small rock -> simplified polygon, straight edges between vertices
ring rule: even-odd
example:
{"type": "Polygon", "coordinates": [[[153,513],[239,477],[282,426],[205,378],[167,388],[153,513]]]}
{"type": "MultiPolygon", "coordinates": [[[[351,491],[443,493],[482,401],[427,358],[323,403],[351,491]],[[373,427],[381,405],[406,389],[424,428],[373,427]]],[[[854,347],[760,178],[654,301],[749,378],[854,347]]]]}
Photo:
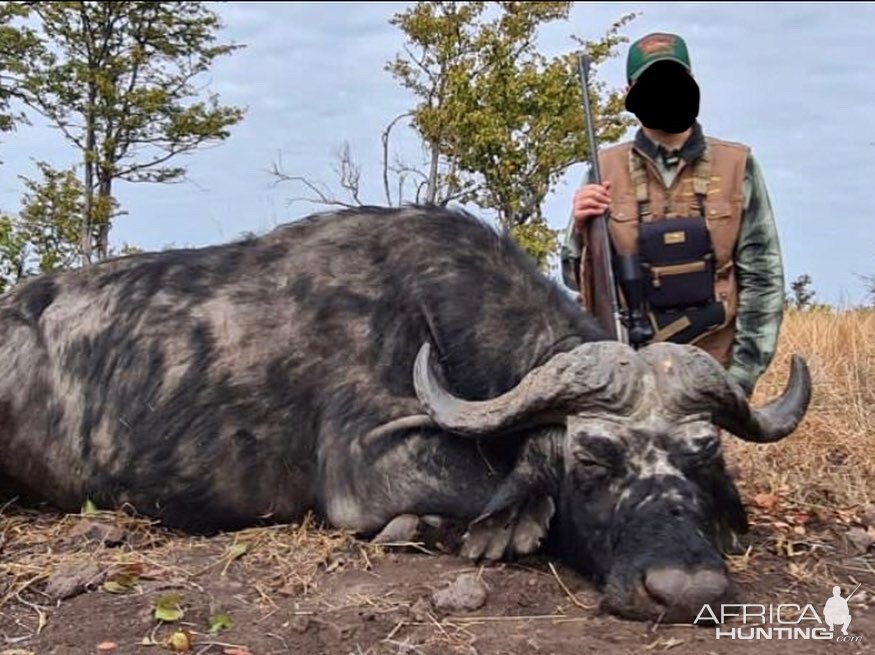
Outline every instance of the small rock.
{"type": "Polygon", "coordinates": [[[306,632],[309,629],[311,622],[309,617],[302,615],[295,615],[289,622],[289,626],[294,632],[302,634],[306,632]]]}
{"type": "Polygon", "coordinates": [[[849,529],[846,534],[846,537],[854,549],[859,553],[864,554],[875,541],[872,536],[865,529],[855,527],[849,529]]]}
{"type": "Polygon", "coordinates": [[[98,541],[107,546],[115,546],[123,543],[127,535],[126,531],[116,526],[102,524],[98,522],[84,519],[78,522],[70,531],[69,536],[73,538],[82,538],[86,540],[98,541]]]}
{"type": "Polygon", "coordinates": [[[427,600],[423,597],[420,597],[409,609],[410,616],[417,622],[426,622],[430,620],[431,607],[427,600]]]}
{"type": "Polygon", "coordinates": [[[487,592],[485,584],[472,574],[462,574],[446,588],[437,591],[432,596],[432,602],[437,609],[450,611],[469,610],[476,610],[483,606],[487,599],[487,592]]]}
{"type": "Polygon", "coordinates": [[[105,575],[97,565],[93,563],[62,565],[50,576],[46,584],[45,593],[56,600],[63,600],[84,592],[87,585],[100,585],[105,575]]]}

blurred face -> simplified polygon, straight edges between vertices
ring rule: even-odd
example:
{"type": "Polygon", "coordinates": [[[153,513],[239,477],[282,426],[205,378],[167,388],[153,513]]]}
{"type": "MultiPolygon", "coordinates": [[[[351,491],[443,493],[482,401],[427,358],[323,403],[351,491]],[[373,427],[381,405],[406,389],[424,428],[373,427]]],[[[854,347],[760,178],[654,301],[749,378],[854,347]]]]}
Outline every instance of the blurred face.
{"type": "Polygon", "coordinates": [[[692,76],[681,66],[675,62],[663,61],[654,64],[644,72],[629,89],[626,102],[627,109],[632,112],[645,127],[673,134],[682,133],[691,127],[698,116],[700,101],[699,88],[692,76]]]}

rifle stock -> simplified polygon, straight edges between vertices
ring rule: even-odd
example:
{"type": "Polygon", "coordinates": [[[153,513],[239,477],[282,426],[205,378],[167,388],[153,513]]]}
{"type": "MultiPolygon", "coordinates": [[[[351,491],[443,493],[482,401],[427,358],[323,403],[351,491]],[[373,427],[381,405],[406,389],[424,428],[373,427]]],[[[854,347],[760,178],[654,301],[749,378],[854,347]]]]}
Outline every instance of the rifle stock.
{"type": "MultiPolygon", "coordinates": [[[[611,339],[629,343],[621,318],[617,291],[612,264],[612,254],[607,226],[607,212],[587,222],[586,241],[591,257],[592,267],[591,276],[593,289],[592,312],[607,331],[611,339]]],[[[578,54],[578,64],[587,130],[591,165],[595,184],[602,184],[598,156],[598,150],[589,102],[588,83],[589,58],[583,53],[578,54]]]]}

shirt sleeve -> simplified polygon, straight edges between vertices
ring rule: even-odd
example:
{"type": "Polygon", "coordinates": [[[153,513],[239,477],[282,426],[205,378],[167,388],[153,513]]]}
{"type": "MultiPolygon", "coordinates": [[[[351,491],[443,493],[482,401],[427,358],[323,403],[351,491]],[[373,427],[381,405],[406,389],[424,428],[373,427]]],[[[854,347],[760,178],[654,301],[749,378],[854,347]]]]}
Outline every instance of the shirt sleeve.
{"type": "Polygon", "coordinates": [[[735,265],[739,297],[732,361],[727,371],[742,387],[749,396],[759,379],[769,366],[775,353],[783,317],[784,297],[784,274],[780,244],[773,210],[760,166],[752,154],[748,157],[744,186],[745,204],[735,256],[735,265]]]}
{"type": "MultiPolygon", "coordinates": [[[[576,230],[572,211],[569,215],[569,219],[560,248],[561,273],[564,284],[569,288],[575,291],[580,291],[578,278],[580,271],[580,264],[585,252],[585,245],[583,237],[576,230]]],[[[594,176],[590,166],[581,186],[592,183],[594,176]]]]}

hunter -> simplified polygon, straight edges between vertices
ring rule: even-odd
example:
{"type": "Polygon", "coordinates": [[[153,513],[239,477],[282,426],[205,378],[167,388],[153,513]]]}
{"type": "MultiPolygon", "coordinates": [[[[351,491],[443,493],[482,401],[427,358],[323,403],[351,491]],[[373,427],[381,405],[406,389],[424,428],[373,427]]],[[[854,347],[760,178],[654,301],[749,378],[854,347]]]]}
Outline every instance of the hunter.
{"type": "MultiPolygon", "coordinates": [[[[762,172],[748,146],[705,135],[698,121],[700,92],[693,75],[686,42],[677,34],[653,33],[633,42],[628,53],[625,106],[641,123],[634,139],[602,150],[598,155],[602,185],[593,184],[593,170],[573,197],[572,213],[561,252],[563,282],[578,293],[583,307],[592,310],[593,290],[585,238],[587,221],[608,211],[607,227],[614,256],[634,254],[646,317],[653,340],[695,344],[718,359],[749,396],[774,357],[783,316],[784,278],[781,250],[773,212],[762,172]]],[[[624,307],[628,298],[618,277],[618,294],[624,307]]]]}

